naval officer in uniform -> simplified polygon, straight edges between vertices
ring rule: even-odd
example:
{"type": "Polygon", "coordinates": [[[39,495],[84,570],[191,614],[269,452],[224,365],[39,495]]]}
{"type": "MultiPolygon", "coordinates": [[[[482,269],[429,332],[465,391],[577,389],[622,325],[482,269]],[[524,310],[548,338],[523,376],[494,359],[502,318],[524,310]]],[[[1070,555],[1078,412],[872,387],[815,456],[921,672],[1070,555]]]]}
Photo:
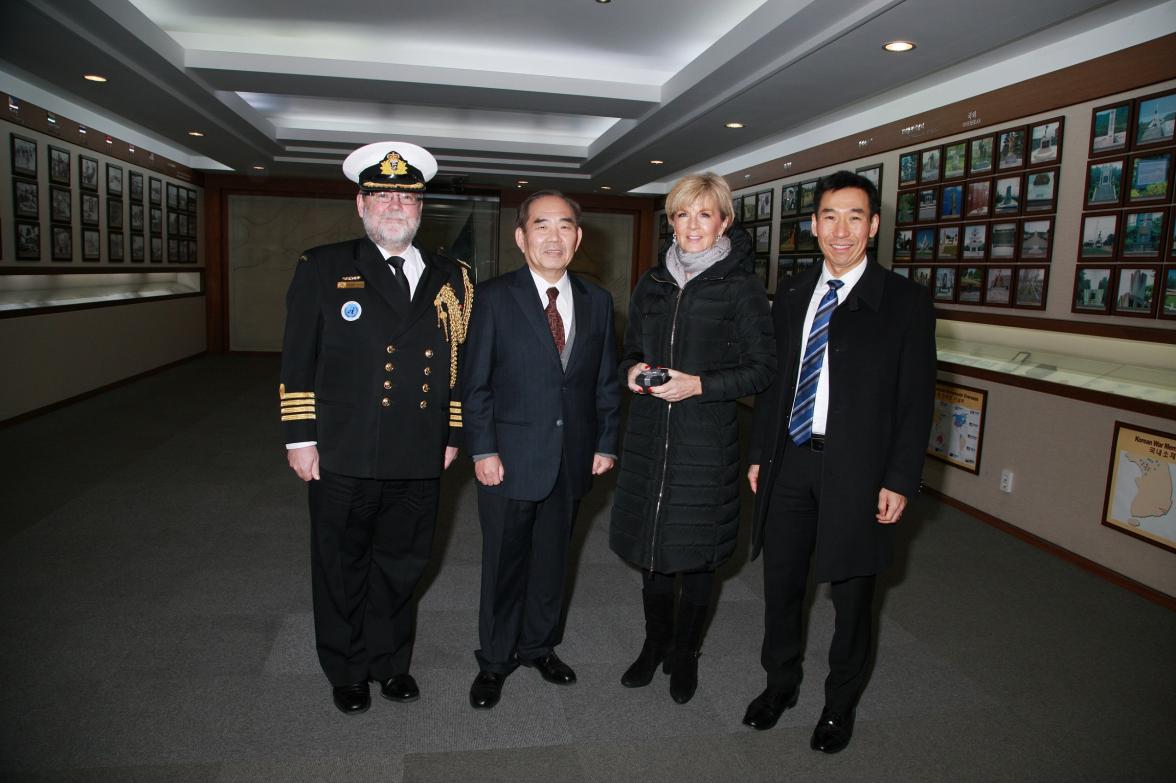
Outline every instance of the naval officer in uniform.
{"type": "Polygon", "coordinates": [[[434,156],[415,144],[390,141],[365,145],[345,159],[344,174],[359,185],[355,203],[367,236],[307,250],[299,260],[288,293],[279,393],[282,427],[290,467],[308,484],[311,527],[313,603],[317,652],[338,709],[348,715],[363,712],[370,706],[369,681],[377,681],[385,698],[405,702],[419,698],[419,689],[409,671],[413,638],[413,592],[428,562],[438,504],[440,474],[456,457],[462,423],[457,368],[474,295],[466,266],[412,244],[420,223],[426,184],[438,170],[434,156]]]}

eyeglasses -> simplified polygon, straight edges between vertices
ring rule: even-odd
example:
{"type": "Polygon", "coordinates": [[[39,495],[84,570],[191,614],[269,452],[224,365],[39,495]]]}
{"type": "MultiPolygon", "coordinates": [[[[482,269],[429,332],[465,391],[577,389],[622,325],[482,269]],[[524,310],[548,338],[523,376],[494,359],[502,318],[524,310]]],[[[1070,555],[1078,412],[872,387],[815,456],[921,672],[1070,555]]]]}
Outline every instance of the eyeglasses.
{"type": "Polygon", "coordinates": [[[420,204],[423,200],[423,196],[419,193],[379,191],[381,192],[364,192],[364,197],[380,204],[387,204],[397,200],[401,205],[414,206],[420,204]]]}

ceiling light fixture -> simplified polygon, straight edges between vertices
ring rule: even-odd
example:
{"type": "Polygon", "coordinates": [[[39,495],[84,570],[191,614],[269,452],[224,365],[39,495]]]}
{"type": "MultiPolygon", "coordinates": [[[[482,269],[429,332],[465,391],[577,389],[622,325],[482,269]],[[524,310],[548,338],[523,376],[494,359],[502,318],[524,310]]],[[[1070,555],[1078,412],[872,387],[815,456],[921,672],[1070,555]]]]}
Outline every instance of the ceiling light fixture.
{"type": "Polygon", "coordinates": [[[255,165],[251,167],[255,170],[260,171],[261,171],[265,169],[265,167],[261,165],[255,165]]]}
{"type": "Polygon", "coordinates": [[[908,52],[916,48],[916,46],[913,42],[901,40],[896,40],[884,44],[882,48],[886,51],[896,53],[908,52]]]}
{"type": "Polygon", "coordinates": [[[108,144],[113,144],[113,140],[110,136],[106,136],[105,141],[108,144]]]}
{"type": "Polygon", "coordinates": [[[611,0],[596,0],[596,3],[601,4],[607,4],[611,3],[611,0]]]}
{"type": "Polygon", "coordinates": [[[529,181],[524,179],[520,179],[515,182],[519,185],[524,185],[529,184],[529,181]]]}
{"type": "Polygon", "coordinates": [[[601,190],[607,191],[613,189],[609,186],[605,185],[606,186],[601,186],[600,189],[601,190]]]}
{"type": "Polygon", "coordinates": [[[650,163],[654,165],[660,165],[664,164],[664,161],[659,159],[652,159],[651,158],[650,163]]]}
{"type": "Polygon", "coordinates": [[[740,122],[729,122],[725,124],[725,128],[732,129],[741,129],[745,126],[740,122]]]}
{"type": "Polygon", "coordinates": [[[84,74],[84,79],[91,82],[98,83],[105,83],[108,81],[107,77],[97,74],[89,73],[91,74],[84,74]]]}
{"type": "Polygon", "coordinates": [[[187,135],[194,137],[203,137],[206,135],[202,132],[197,130],[189,130],[187,135]]]}

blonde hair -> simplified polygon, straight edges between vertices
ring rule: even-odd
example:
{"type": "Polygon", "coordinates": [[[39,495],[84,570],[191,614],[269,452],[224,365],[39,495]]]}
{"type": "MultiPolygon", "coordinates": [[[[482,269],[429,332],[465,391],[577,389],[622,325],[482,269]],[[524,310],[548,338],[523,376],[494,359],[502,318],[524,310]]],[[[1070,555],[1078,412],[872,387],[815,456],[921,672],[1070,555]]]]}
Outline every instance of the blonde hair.
{"type": "Polygon", "coordinates": [[[684,176],[674,185],[667,197],[666,204],[666,214],[672,222],[675,213],[682,209],[713,198],[723,219],[734,223],[732,192],[725,179],[712,172],[684,176]]]}

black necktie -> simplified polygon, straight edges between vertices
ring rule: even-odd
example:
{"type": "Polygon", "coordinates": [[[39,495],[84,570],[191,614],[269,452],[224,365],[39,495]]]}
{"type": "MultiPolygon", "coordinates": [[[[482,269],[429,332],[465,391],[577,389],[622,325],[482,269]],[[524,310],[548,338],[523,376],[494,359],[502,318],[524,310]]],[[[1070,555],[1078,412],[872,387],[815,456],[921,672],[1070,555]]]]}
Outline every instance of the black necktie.
{"type": "Polygon", "coordinates": [[[411,302],[411,297],[410,288],[403,268],[404,260],[401,256],[391,256],[388,260],[394,270],[394,276],[396,280],[397,289],[402,293],[404,302],[411,302]]]}

